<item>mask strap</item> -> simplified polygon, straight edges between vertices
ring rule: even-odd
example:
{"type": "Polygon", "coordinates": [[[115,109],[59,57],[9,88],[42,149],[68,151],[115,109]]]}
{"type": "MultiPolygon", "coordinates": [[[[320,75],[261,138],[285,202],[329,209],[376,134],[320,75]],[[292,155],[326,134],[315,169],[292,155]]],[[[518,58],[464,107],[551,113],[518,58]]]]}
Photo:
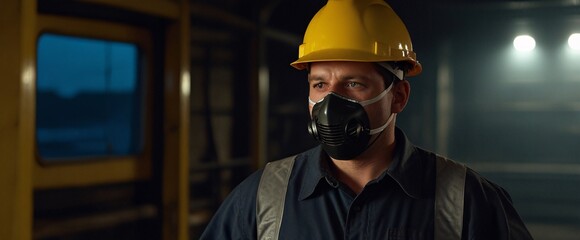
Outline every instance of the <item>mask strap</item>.
{"type": "Polygon", "coordinates": [[[392,113],[391,114],[389,117],[389,118],[386,123],[378,128],[372,129],[371,129],[369,133],[370,135],[374,135],[383,131],[390,123],[396,114],[392,113]]]}
{"type": "Polygon", "coordinates": [[[364,108],[364,106],[372,104],[382,99],[391,89],[393,85],[393,82],[391,82],[391,83],[387,89],[386,89],[377,96],[368,100],[362,101],[359,102],[360,106],[361,104],[364,108]]]}
{"type": "MultiPolygon", "coordinates": [[[[394,81],[389,85],[389,87],[382,92],[382,93],[375,97],[371,99],[364,101],[360,102],[361,105],[364,106],[374,103],[378,101],[388,93],[391,89],[393,85],[394,81]]],[[[370,135],[374,135],[383,131],[390,123],[396,114],[391,113],[386,123],[379,127],[380,128],[371,129],[369,133],[370,135]]]]}
{"type": "MultiPolygon", "coordinates": [[[[318,102],[314,102],[314,101],[309,98],[311,97],[308,97],[309,104],[312,105],[314,105],[318,102]]],[[[319,102],[323,100],[325,98],[321,98],[323,99],[319,100],[319,102]]]]}

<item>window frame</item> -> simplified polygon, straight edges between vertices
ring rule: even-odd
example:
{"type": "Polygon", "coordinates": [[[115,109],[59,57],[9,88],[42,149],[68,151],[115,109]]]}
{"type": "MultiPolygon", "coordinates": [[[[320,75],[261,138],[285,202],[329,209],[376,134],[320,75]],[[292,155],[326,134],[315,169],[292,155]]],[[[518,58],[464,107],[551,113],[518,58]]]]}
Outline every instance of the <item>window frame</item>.
{"type": "Polygon", "coordinates": [[[81,157],[83,161],[44,161],[40,155],[37,146],[37,141],[35,132],[34,145],[36,163],[33,170],[33,184],[36,189],[58,188],[144,180],[151,178],[152,174],[151,152],[152,120],[152,97],[151,99],[153,69],[152,58],[152,34],[144,28],[116,23],[89,19],[39,14],[38,19],[36,41],[45,33],[71,36],[72,37],[91,38],[100,40],[126,42],[137,45],[138,51],[138,78],[141,93],[143,97],[140,104],[142,108],[141,113],[143,120],[140,126],[143,130],[140,151],[134,155],[116,156],[81,157]]]}

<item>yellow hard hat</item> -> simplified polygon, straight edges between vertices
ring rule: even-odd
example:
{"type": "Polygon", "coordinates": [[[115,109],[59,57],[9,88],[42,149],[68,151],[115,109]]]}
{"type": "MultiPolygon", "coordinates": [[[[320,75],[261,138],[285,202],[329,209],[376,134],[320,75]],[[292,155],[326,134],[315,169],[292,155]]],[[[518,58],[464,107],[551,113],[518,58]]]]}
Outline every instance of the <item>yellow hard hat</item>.
{"type": "Polygon", "coordinates": [[[310,62],[329,61],[383,62],[407,62],[410,67],[406,71],[406,76],[414,76],[419,74],[422,68],[416,57],[407,28],[391,7],[382,0],[328,0],[327,4],[312,18],[305,33],[303,43],[299,48],[299,58],[290,65],[300,70],[305,69],[310,62]]]}

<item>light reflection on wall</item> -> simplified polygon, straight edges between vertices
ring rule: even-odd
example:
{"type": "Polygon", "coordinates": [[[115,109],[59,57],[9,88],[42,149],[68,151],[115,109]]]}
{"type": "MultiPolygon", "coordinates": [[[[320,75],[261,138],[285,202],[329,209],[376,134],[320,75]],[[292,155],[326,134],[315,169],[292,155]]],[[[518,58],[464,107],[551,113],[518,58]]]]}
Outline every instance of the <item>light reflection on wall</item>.
{"type": "Polygon", "coordinates": [[[562,73],[562,81],[573,82],[580,82],[580,33],[575,35],[571,35],[568,39],[562,39],[562,43],[560,48],[558,50],[558,55],[559,55],[557,67],[555,70],[562,73]],[[572,41],[569,40],[572,39],[572,41]]]}
{"type": "Polygon", "coordinates": [[[535,46],[534,50],[524,51],[519,50],[514,47],[507,45],[504,51],[503,59],[504,63],[502,70],[505,74],[504,78],[506,82],[517,82],[521,83],[530,82],[539,82],[546,79],[545,73],[547,72],[546,65],[543,60],[546,58],[542,46],[535,46]]]}
{"type": "Polygon", "coordinates": [[[440,42],[449,45],[448,55],[437,54],[449,61],[449,73],[445,75],[450,84],[449,91],[438,91],[437,94],[453,100],[449,103],[450,110],[436,113],[449,115],[438,120],[450,121],[437,126],[449,126],[446,134],[438,134],[446,144],[449,157],[464,162],[508,190],[516,207],[533,232],[539,235],[534,239],[577,239],[577,234],[570,238],[554,236],[567,226],[580,226],[580,192],[576,190],[580,184],[580,104],[580,51],[569,46],[568,39],[572,33],[580,33],[580,7],[573,9],[535,9],[528,11],[498,9],[466,8],[471,11],[449,17],[448,23],[457,23],[446,31],[440,42]],[[515,36],[529,35],[535,38],[535,48],[530,51],[516,51],[513,43],[515,36]],[[543,230],[542,226],[555,226],[553,232],[543,230]]]}

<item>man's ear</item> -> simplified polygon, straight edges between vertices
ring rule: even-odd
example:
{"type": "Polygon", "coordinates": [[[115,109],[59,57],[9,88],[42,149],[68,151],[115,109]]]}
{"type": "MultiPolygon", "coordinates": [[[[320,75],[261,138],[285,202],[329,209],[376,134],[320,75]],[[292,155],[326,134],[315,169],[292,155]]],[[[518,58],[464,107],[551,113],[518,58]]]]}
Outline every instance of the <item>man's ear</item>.
{"type": "Polygon", "coordinates": [[[406,80],[402,80],[394,83],[393,90],[393,98],[391,106],[391,111],[394,113],[398,113],[402,112],[406,105],[408,101],[410,94],[410,85],[408,81],[406,80]]]}

